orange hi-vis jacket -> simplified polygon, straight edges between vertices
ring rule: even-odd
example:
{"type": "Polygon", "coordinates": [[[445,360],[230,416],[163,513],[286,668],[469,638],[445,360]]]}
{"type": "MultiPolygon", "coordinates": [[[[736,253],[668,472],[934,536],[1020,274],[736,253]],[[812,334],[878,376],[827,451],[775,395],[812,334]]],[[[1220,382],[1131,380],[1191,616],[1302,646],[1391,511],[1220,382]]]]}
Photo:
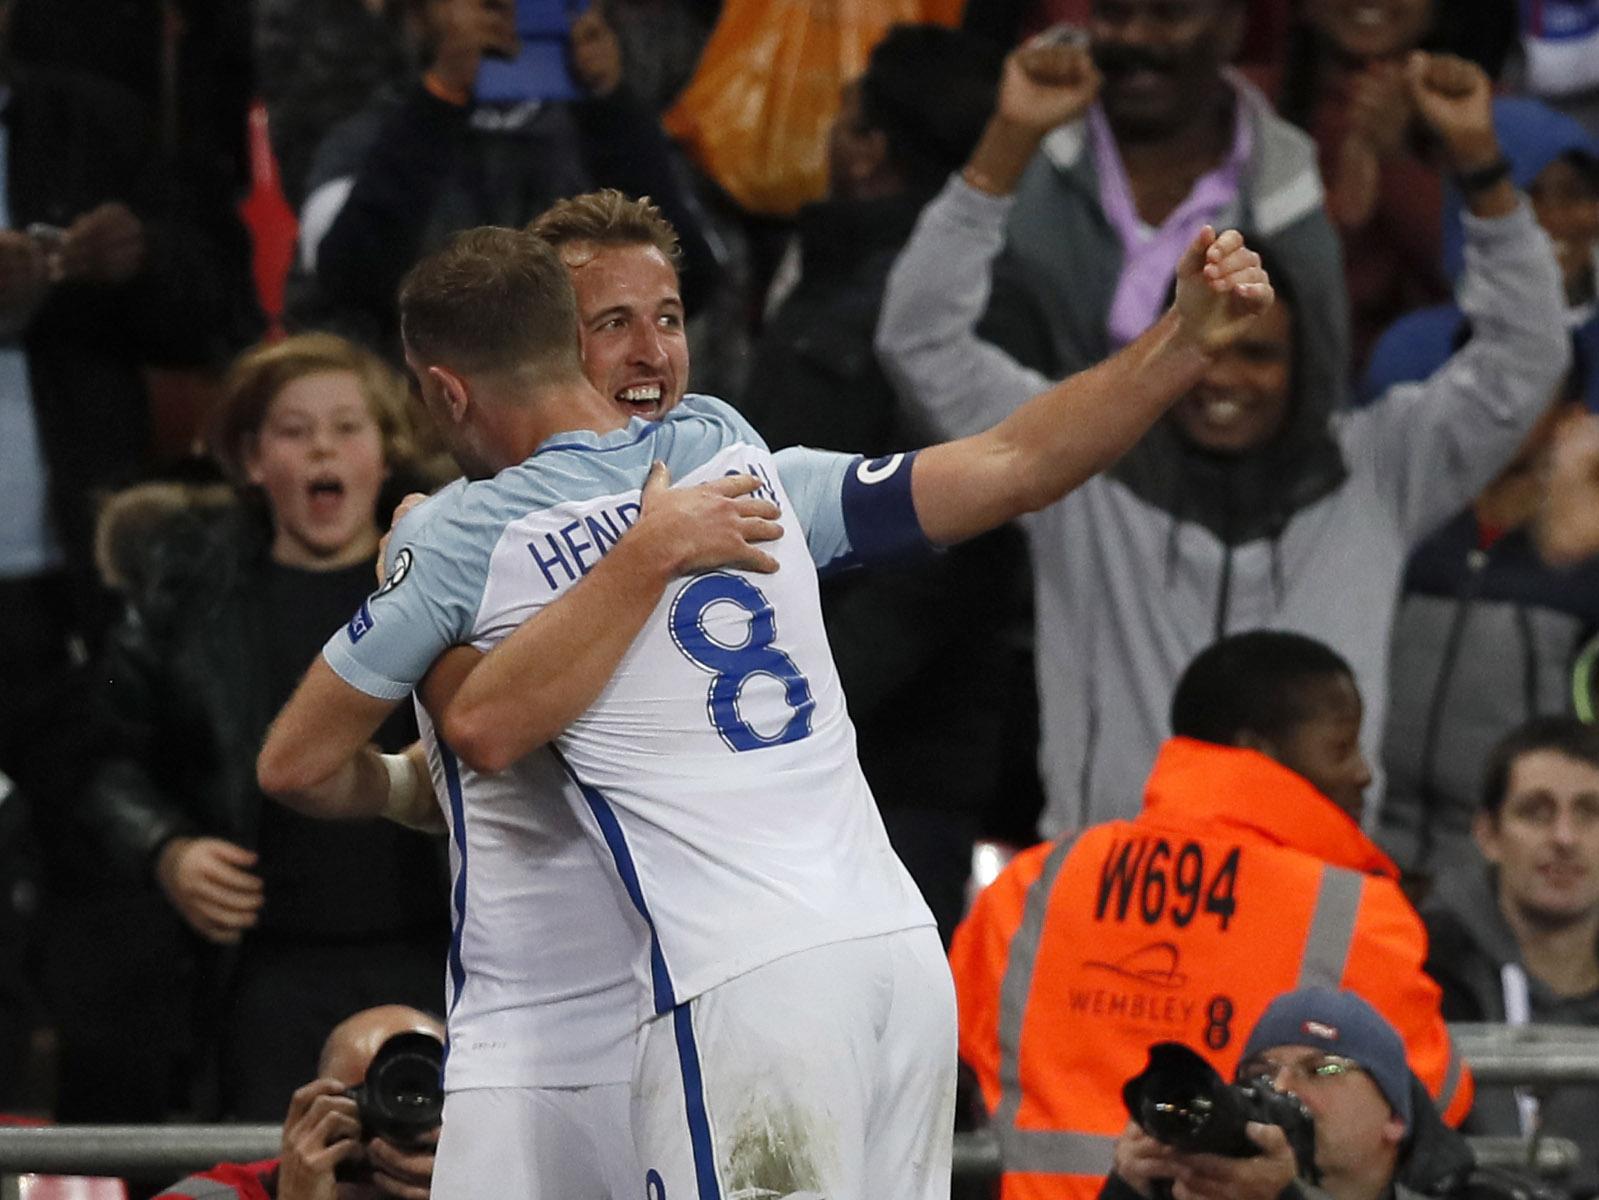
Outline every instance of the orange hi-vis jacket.
{"type": "Polygon", "coordinates": [[[1423,924],[1397,884],[1398,869],[1344,812],[1301,777],[1261,754],[1177,737],[1164,744],[1148,784],[1144,808],[1135,820],[1106,823],[1020,854],[980,897],[954,936],[950,957],[958,993],[961,1056],[977,1074],[1000,1144],[1004,1200],[1091,1200],[1112,1167],[1114,1140],[1129,1120],[1120,1088],[1146,1065],[1149,1044],[1172,1039],[1193,1047],[1230,1079],[1248,1034],[1271,999],[1284,991],[1315,984],[1353,989],[1375,1006],[1403,1035],[1411,1066],[1451,1124],[1458,1124],[1470,1107],[1474,1087],[1441,1019],[1439,988],[1422,972],[1427,945],[1423,924]]]}

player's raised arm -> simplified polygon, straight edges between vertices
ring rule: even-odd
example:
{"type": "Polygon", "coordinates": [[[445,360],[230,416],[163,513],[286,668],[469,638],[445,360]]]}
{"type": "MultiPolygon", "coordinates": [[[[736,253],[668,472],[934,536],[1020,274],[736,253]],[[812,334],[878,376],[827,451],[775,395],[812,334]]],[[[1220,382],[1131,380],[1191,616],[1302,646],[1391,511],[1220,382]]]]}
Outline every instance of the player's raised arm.
{"type": "Polygon", "coordinates": [[[528,620],[477,664],[458,656],[454,665],[436,668],[445,676],[423,693],[447,743],[475,771],[496,773],[557,736],[597,699],[672,580],[682,575],[724,566],[771,573],[778,565],[759,545],[781,535],[776,504],[750,494],[760,485],[753,476],[737,475],[691,487],[672,488],[664,465],[656,463],[643,491],[641,518],[576,586],[528,620]],[[448,694],[442,713],[434,706],[448,694]]]}
{"type": "Polygon", "coordinates": [[[1206,226],[1178,264],[1176,301],[1154,326],[1105,362],[1057,383],[983,433],[923,450],[916,463],[912,483],[915,506],[925,534],[935,542],[949,544],[977,535],[1022,514],[1045,507],[1115,461],[1135,443],[1169,407],[1199,381],[1215,354],[1237,339],[1272,302],[1275,294],[1258,258],[1235,230],[1218,235],[1206,226]]]}

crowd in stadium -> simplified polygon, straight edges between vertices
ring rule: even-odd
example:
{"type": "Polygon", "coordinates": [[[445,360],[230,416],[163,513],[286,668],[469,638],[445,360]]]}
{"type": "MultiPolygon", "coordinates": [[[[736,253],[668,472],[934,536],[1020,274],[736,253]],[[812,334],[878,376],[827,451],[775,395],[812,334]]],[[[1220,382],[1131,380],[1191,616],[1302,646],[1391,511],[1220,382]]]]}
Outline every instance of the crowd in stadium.
{"type": "Polygon", "coordinates": [[[1599,1195],[1599,1083],[1536,1089],[1475,1082],[1448,1023],[1599,1025],[1599,0],[0,0],[0,1115],[67,1125],[282,1122],[282,1155],[125,1192],[176,1197],[948,1197],[954,1130],[995,1138],[1001,1174],[957,1195],[1163,1200],[1599,1195]],[[1298,1098],[1243,1127],[1232,1150],[1162,1132],[1131,1087],[1158,1042],[1180,1042],[1248,1091],[1298,1098]],[[1543,1180],[1474,1164],[1468,1134],[1574,1141],[1577,1165],[1543,1180]],[[442,1122],[384,1124],[379,1069],[441,1075],[442,1122]]]}

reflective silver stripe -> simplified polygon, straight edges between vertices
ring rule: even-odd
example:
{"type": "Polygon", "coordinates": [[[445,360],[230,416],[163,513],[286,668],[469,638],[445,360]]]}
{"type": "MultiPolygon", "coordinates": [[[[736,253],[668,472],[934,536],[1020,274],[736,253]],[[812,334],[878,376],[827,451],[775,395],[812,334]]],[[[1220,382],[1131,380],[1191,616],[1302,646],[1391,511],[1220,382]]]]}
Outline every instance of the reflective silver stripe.
{"type": "Polygon", "coordinates": [[[1440,1094],[1436,1100],[1436,1106],[1440,1113],[1447,1112],[1454,1099],[1462,1078],[1463,1061],[1451,1036],[1449,1040],[1449,1056],[1444,1083],[1440,1094]]]}
{"type": "Polygon", "coordinates": [[[999,1141],[1002,1169],[1011,1172],[1104,1176],[1110,1173],[1114,1165],[1115,1136],[1041,1130],[1022,1130],[1008,1128],[1000,1130],[999,1141]]]}
{"type": "Polygon", "coordinates": [[[1297,987],[1318,986],[1340,988],[1354,934],[1365,876],[1353,870],[1328,865],[1323,867],[1320,884],[1301,963],[1297,987]]]}
{"type": "Polygon", "coordinates": [[[1001,1096],[994,1118],[1003,1170],[1100,1174],[1109,1170],[1110,1154],[1100,1143],[1112,1145],[1114,1139],[1045,1130],[1020,1130],[1015,1123],[1023,1095],[1020,1082],[1020,1043],[1037,954],[1055,880],[1075,840],[1075,834],[1062,838],[1046,858],[1040,874],[1026,894],[1021,922],[1010,944],[1001,988],[998,1036],[1000,1056],[999,1073],[1001,1096]],[[1073,1164],[1102,1162],[1106,1165],[1081,1166],[1073,1164]]]}

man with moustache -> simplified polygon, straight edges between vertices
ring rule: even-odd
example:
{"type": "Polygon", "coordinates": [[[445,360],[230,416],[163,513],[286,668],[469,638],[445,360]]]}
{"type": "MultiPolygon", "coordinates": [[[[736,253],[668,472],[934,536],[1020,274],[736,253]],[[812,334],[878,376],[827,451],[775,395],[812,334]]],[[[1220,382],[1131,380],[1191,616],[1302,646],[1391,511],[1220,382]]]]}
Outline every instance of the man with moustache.
{"type": "MultiPolygon", "coordinates": [[[[1033,553],[1046,837],[1133,812],[1166,727],[1165,701],[1184,663],[1206,643],[1250,626],[1297,630],[1329,643],[1351,663],[1368,706],[1367,757],[1374,760],[1387,700],[1386,660],[1393,602],[1409,550],[1478,492],[1513,455],[1570,361],[1558,270],[1547,241],[1508,178],[1492,123],[1491,86],[1479,67],[1449,56],[1417,54],[1407,64],[1407,84],[1423,120],[1442,143],[1467,203],[1468,266],[1460,296],[1479,334],[1427,381],[1395,388],[1377,405],[1346,415],[1341,316],[1327,298],[1331,277],[1309,273],[1280,219],[1300,189],[1249,198],[1239,185],[1223,204],[1251,224],[1278,289],[1278,303],[1202,382],[1102,477],[1024,523],[1033,553]]],[[[1069,46],[1031,44],[1011,57],[994,117],[964,171],[929,205],[889,278],[876,345],[902,396],[947,437],[985,429],[1042,388],[1089,341],[1102,353],[1117,325],[1094,324],[1084,298],[1112,289],[1121,251],[1085,227],[1095,194],[1058,158],[1062,143],[1092,136],[1096,75],[1069,46]],[[991,265],[1009,239],[1008,261],[1054,284],[1033,309],[1032,326],[1054,357],[1041,369],[1028,356],[995,343],[1028,329],[1027,311],[1010,312],[1005,329],[983,324],[991,265]],[[1048,195],[1055,216],[1030,233],[1025,215],[1048,195]]],[[[1144,34],[1162,24],[1152,16],[1127,24],[1144,34]]],[[[1208,7],[1199,0],[1180,0],[1161,11],[1208,7]]],[[[1104,86],[1108,106],[1120,87],[1113,75],[1104,86]]],[[[994,291],[1004,287],[1002,264],[994,269],[994,291]]],[[[1137,6],[1107,0],[1104,11],[1137,6]]]]}
{"type": "MultiPolygon", "coordinates": [[[[1241,0],[1094,0],[1086,27],[1089,70],[1055,95],[1076,92],[1077,104],[1058,107],[1030,138],[1004,129],[987,138],[986,161],[974,155],[964,179],[983,196],[1015,194],[1003,224],[1004,248],[993,265],[991,297],[977,333],[1023,366],[1050,379],[1062,378],[1100,361],[1139,334],[1162,312],[1184,240],[1205,223],[1237,218],[1250,229],[1252,246],[1273,260],[1303,316],[1302,375],[1326,382],[1329,396],[1342,396],[1350,346],[1339,238],[1327,218],[1314,144],[1276,113],[1264,95],[1227,66],[1245,30],[1248,6],[1241,0]]],[[[1101,764],[1107,744],[1084,724],[1091,705],[1076,702],[1069,720],[1042,719],[1040,763],[1046,800],[1040,830],[1044,836],[1124,812],[1106,793],[1136,797],[1159,737],[1152,733],[1146,754],[1101,764]]],[[[941,436],[955,427],[891,364],[889,371],[914,416],[927,419],[941,436]]],[[[1175,653],[1151,703],[1158,711],[1184,662],[1220,630],[1175,653]]],[[[964,404],[964,418],[981,412],[988,424],[1009,409],[985,383],[983,394],[964,404]]],[[[879,330],[880,358],[900,358],[886,323],[879,330]]],[[[1051,669],[1041,638],[1040,673],[1051,669]]],[[[886,304],[894,307],[892,278],[886,304]]]]}
{"type": "MultiPolygon", "coordinates": [[[[1443,989],[1443,1012],[1448,1020],[1599,1026],[1599,727],[1560,716],[1534,719],[1506,736],[1491,755],[1473,833],[1486,862],[1479,871],[1442,873],[1423,914],[1431,942],[1427,968],[1443,989]]],[[[1538,1096],[1522,1089],[1481,1088],[1467,1130],[1495,1134],[1553,1134],[1575,1139],[1583,1155],[1571,1192],[1582,1197],[1599,1191],[1599,1127],[1593,1119],[1599,1087],[1567,1085],[1538,1096]]]]}

